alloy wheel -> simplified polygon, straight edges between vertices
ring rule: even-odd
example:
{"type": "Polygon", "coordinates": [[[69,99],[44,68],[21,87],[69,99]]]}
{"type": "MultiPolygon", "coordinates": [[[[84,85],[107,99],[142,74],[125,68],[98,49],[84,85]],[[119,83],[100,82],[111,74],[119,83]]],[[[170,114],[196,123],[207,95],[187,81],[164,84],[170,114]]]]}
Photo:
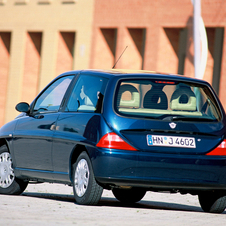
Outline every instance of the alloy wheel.
{"type": "Polygon", "coordinates": [[[74,185],[76,194],[80,197],[82,197],[85,193],[87,189],[89,181],[89,169],[87,161],[85,159],[81,159],[78,163],[77,167],[76,168],[74,179],[74,185]]]}
{"type": "Polygon", "coordinates": [[[3,188],[8,188],[13,182],[15,178],[14,169],[13,171],[12,164],[12,160],[10,154],[7,152],[2,152],[4,153],[0,154],[0,187],[3,188]]]}

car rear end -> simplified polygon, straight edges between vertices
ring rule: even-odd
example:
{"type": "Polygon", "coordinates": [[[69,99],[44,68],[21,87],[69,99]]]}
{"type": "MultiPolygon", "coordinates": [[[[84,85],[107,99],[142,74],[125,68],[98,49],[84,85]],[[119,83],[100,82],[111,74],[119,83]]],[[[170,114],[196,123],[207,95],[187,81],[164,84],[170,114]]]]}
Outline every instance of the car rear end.
{"type": "Polygon", "coordinates": [[[107,88],[104,101],[103,114],[105,122],[103,123],[99,141],[97,144],[97,150],[93,157],[93,166],[96,179],[104,186],[121,187],[133,186],[159,191],[163,190],[196,193],[200,190],[226,189],[226,154],[225,131],[225,113],[216,95],[208,83],[193,79],[176,76],[153,74],[135,74],[124,75],[123,74],[112,77],[107,88]]]}

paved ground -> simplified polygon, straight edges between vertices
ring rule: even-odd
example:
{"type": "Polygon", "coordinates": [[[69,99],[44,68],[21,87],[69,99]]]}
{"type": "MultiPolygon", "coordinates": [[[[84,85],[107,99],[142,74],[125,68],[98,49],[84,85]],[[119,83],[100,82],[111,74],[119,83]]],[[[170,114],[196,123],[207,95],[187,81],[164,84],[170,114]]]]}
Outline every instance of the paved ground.
{"type": "Polygon", "coordinates": [[[0,225],[9,226],[19,226],[23,225],[30,226],[36,225],[40,226],[65,225],[85,225],[89,226],[94,225],[102,226],[121,225],[125,226],[140,225],[152,225],[156,226],[161,225],[169,225],[176,226],[187,225],[191,226],[196,225],[223,225],[226,221],[226,211],[222,214],[208,214],[203,212],[200,207],[196,196],[175,194],[168,194],[148,192],[142,201],[132,206],[123,206],[115,199],[110,191],[104,191],[102,198],[98,206],[82,206],[74,204],[74,201],[71,187],[63,185],[43,183],[45,184],[30,184],[22,195],[18,196],[8,196],[0,195],[0,225]]]}

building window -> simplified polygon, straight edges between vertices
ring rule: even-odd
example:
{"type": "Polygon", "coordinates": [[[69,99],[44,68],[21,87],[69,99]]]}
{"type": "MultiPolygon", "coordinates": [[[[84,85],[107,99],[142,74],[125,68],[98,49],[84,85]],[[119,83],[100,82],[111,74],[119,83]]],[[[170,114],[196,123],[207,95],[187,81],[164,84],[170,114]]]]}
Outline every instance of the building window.
{"type": "Polygon", "coordinates": [[[157,71],[171,73],[184,75],[184,67],[186,55],[187,39],[187,29],[185,28],[164,28],[161,30],[160,37],[160,43],[159,47],[158,56],[157,71]]]}
{"type": "Polygon", "coordinates": [[[4,5],[7,1],[8,0],[0,0],[0,5],[4,5]]]}
{"type": "Polygon", "coordinates": [[[219,94],[219,86],[221,73],[222,55],[223,44],[224,36],[224,28],[214,28],[214,37],[213,46],[213,50],[212,54],[214,63],[213,64],[212,81],[212,85],[217,94],[219,94]]]}
{"type": "Polygon", "coordinates": [[[182,28],[180,29],[179,30],[179,39],[178,56],[178,72],[176,73],[183,75],[184,73],[185,60],[186,56],[187,40],[188,31],[187,28],[182,28]]]}
{"type": "Polygon", "coordinates": [[[117,40],[117,29],[113,28],[98,28],[96,37],[95,38],[95,42],[94,53],[95,57],[92,58],[93,62],[93,67],[96,68],[112,68],[115,63],[116,44],[117,40]]]}
{"type": "Polygon", "coordinates": [[[143,69],[144,57],[145,42],[146,36],[146,29],[134,28],[128,28],[129,34],[129,38],[128,42],[131,42],[129,46],[130,46],[130,50],[127,51],[132,51],[130,54],[130,58],[127,60],[130,61],[130,65],[128,65],[128,68],[135,69],[143,69]]]}
{"type": "Polygon", "coordinates": [[[38,3],[39,4],[49,4],[54,0],[39,0],[38,3]]]}
{"type": "Polygon", "coordinates": [[[2,126],[4,124],[5,112],[6,103],[7,87],[9,71],[10,63],[10,51],[11,33],[9,32],[0,32],[0,76],[1,80],[0,85],[0,126],[2,126]]]}
{"type": "Polygon", "coordinates": [[[62,0],[62,3],[65,4],[76,3],[78,1],[76,0],[62,0]]]}
{"type": "Polygon", "coordinates": [[[75,32],[61,32],[59,33],[58,46],[57,60],[56,69],[56,74],[60,74],[66,71],[72,70],[73,68],[74,55],[75,37],[75,32]]]}
{"type": "Polygon", "coordinates": [[[28,0],[16,0],[15,3],[16,5],[25,4],[26,4],[30,1],[28,0]]]}
{"type": "Polygon", "coordinates": [[[23,80],[22,99],[25,101],[29,103],[30,102],[34,99],[38,92],[38,80],[40,72],[41,51],[42,37],[42,33],[40,32],[29,32],[27,33],[26,42],[25,52],[24,69],[23,80]]]}

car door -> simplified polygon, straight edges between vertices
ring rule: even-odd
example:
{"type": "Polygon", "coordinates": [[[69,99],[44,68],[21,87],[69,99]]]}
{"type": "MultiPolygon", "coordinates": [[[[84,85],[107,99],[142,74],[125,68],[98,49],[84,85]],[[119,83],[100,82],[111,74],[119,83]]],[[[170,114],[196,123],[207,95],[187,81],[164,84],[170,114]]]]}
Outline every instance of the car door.
{"type": "Polygon", "coordinates": [[[19,168],[26,174],[26,171],[32,170],[53,171],[52,160],[52,140],[53,134],[55,130],[56,124],[55,124],[59,115],[59,110],[60,106],[68,87],[70,84],[74,76],[64,76],[56,80],[45,89],[38,97],[35,101],[31,108],[31,113],[23,117],[19,118],[13,135],[13,142],[14,154],[16,162],[16,167],[19,168]]]}
{"type": "Polygon", "coordinates": [[[53,152],[52,150],[54,172],[58,172],[58,174],[54,174],[54,178],[58,180],[68,180],[69,172],[69,161],[73,150],[77,144],[83,145],[87,145],[91,146],[97,142],[98,132],[100,125],[100,115],[102,103],[106,85],[107,83],[107,79],[102,77],[96,76],[92,76],[88,74],[83,74],[79,76],[79,77],[68,99],[68,101],[65,105],[65,110],[61,112],[57,120],[56,130],[54,134],[53,141],[53,152]]]}

